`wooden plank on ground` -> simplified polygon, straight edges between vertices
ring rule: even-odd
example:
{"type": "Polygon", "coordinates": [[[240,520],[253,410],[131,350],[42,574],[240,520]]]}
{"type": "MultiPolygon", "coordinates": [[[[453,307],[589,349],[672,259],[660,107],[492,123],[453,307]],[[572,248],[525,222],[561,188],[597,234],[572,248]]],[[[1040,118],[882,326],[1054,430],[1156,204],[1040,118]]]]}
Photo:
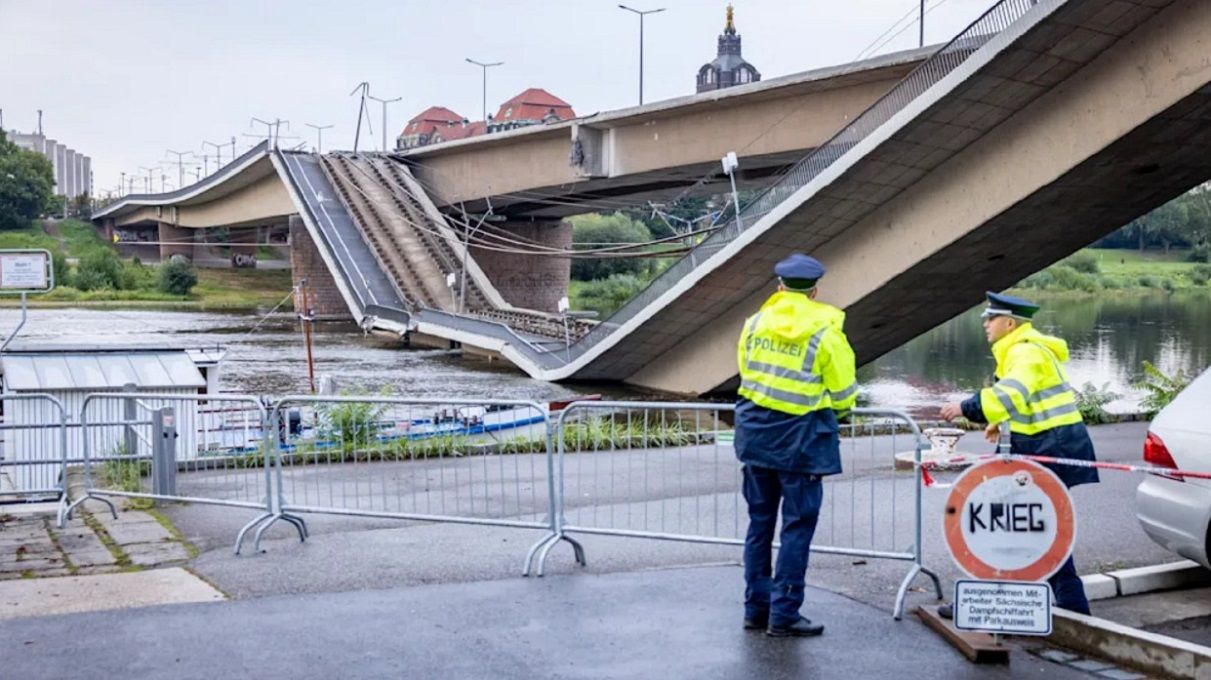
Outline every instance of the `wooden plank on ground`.
{"type": "Polygon", "coordinates": [[[971,661],[978,664],[993,663],[1009,663],[1009,650],[1007,646],[998,643],[992,635],[984,633],[958,630],[954,627],[953,622],[938,615],[936,606],[919,606],[916,611],[917,615],[927,626],[936,632],[971,661]]]}

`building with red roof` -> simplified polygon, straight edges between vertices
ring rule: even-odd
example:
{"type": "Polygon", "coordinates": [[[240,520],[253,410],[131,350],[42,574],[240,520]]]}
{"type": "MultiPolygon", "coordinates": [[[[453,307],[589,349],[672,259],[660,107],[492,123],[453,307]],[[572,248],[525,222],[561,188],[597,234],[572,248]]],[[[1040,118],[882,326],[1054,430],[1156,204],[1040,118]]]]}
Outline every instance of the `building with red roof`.
{"type": "Polygon", "coordinates": [[[575,114],[570,104],[540,88],[529,88],[503,103],[498,110],[495,117],[491,119],[489,127],[491,132],[513,129],[518,127],[562,121],[574,118],[575,114]]]}
{"type": "Polygon", "coordinates": [[[575,118],[575,113],[570,104],[540,88],[529,88],[502,104],[494,117],[490,116],[488,120],[471,122],[446,107],[432,106],[411,119],[397,138],[397,149],[405,149],[461,139],[534,125],[545,124],[575,118]]]}

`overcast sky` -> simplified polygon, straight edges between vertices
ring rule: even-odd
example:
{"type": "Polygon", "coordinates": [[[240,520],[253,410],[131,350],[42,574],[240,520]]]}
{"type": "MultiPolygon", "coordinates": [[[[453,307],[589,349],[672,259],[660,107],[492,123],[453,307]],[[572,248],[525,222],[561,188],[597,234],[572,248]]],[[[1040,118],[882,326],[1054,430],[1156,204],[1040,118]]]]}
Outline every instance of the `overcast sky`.
{"type": "MultiPolygon", "coordinates": [[[[96,192],[116,189],[121,172],[167,162],[167,149],[203,153],[202,141],[226,142],[236,135],[240,152],[256,142],[250,116],[290,120],[282,146],[315,141],[315,132],[303,124],[336,125],[324,133],[324,148],[352,148],[358,102],[348,94],[360,81],[369,81],[373,96],[404,99],[388,109],[388,138],[394,138],[408,118],[436,103],[474,120],[481,117],[481,71],[463,59],[506,62],[488,73],[488,110],[529,86],[541,87],[570,102],[580,115],[635,105],[638,99],[638,18],[607,0],[396,0],[389,2],[306,0],[222,0],[108,1],[0,0],[0,105],[5,129],[32,131],[42,108],[45,134],[92,157],[96,192]]],[[[735,0],[737,27],[743,38],[744,56],[767,78],[853,61],[892,26],[908,28],[872,54],[916,47],[915,0],[735,0]]],[[[639,9],[668,8],[646,19],[645,100],[649,102],[693,93],[697,68],[715,57],[716,38],[723,26],[726,0],[638,0],[628,4],[639,9]]],[[[946,41],[990,6],[994,0],[928,0],[926,44],[946,41]]],[[[381,108],[372,102],[373,147],[380,146],[381,108]]],[[[176,168],[166,172],[175,184],[176,168]]]]}

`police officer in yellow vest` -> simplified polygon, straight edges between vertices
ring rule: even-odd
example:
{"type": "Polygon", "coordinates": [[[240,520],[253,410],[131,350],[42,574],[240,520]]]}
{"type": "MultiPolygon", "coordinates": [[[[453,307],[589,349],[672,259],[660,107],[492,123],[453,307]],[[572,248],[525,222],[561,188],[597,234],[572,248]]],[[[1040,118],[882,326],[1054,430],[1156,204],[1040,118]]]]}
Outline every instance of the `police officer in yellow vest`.
{"type": "Polygon", "coordinates": [[[838,418],[854,406],[856,395],[854,354],[843,331],[844,312],[815,300],[818,282],[826,269],[814,258],[797,253],[778,263],[774,269],[781,286],[745,324],[737,347],[741,382],[736,410],[735,449],[743,468],[743,490],[750,518],[744,553],[746,587],[744,629],[763,629],[772,637],[810,636],[822,633],[823,626],[801,616],[810,547],[822,502],[822,476],[840,473],[838,418]],[[772,560],[772,548],[780,505],[782,518],[781,544],[775,569],[772,560]]]}
{"type": "MultiPolygon", "coordinates": [[[[1069,358],[1067,343],[1062,339],[1046,335],[1033,328],[1031,321],[1039,306],[1022,298],[987,292],[988,305],[982,314],[986,335],[997,363],[995,384],[978,392],[962,402],[945,405],[940,414],[948,421],[961,415],[973,422],[990,424],[985,433],[990,442],[998,441],[1000,423],[1009,421],[1011,453],[1034,454],[1094,461],[1095,457],[1093,446],[1079,411],[1075,391],[1069,386],[1063,365],[1069,358]]],[[[1050,580],[1058,607],[1089,615],[1089,605],[1071,556],[1050,580]]],[[[1097,469],[1047,464],[1068,487],[1099,482],[1097,469]]]]}

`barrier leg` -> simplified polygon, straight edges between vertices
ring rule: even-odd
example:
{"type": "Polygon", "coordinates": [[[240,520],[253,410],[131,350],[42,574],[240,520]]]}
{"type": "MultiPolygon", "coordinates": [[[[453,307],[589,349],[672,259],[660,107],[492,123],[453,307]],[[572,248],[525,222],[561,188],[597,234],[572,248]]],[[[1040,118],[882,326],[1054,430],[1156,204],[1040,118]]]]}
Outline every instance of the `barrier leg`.
{"type": "Polygon", "coordinates": [[[111,501],[103,497],[96,496],[92,496],[86,493],[84,496],[71,503],[62,513],[63,521],[67,519],[71,519],[73,513],[76,507],[80,505],[85,501],[91,499],[99,501],[106,504],[109,508],[113,519],[117,519],[116,507],[111,501]]]}
{"type": "Polygon", "coordinates": [[[269,516],[266,522],[259,527],[255,533],[254,540],[254,552],[261,552],[261,541],[266,530],[276,522],[280,520],[291,524],[295,527],[299,534],[300,542],[304,542],[307,537],[305,523],[298,517],[284,513],[279,513],[269,516]]]}
{"type": "Polygon", "coordinates": [[[544,575],[545,567],[545,563],[550,550],[562,540],[570,543],[573,549],[576,562],[582,567],[587,565],[583,547],[579,542],[560,531],[558,535],[548,542],[541,550],[538,557],[538,566],[536,575],[540,577],[544,575]]]}
{"type": "Polygon", "coordinates": [[[534,559],[539,550],[549,543],[558,539],[558,532],[552,532],[545,535],[530,548],[526,556],[523,568],[522,577],[529,577],[533,566],[534,559]]]}
{"type": "Polygon", "coordinates": [[[894,606],[893,617],[897,621],[902,619],[905,609],[905,602],[908,589],[917,576],[923,574],[929,577],[932,581],[934,586],[936,597],[939,601],[943,599],[943,594],[939,578],[934,572],[918,564],[914,563],[903,580],[898,590],[894,606]]]}
{"type": "Polygon", "coordinates": [[[244,525],[239,532],[235,541],[234,548],[234,555],[241,555],[242,545],[248,531],[273,517],[272,513],[266,512],[259,515],[249,522],[244,525]]]}

